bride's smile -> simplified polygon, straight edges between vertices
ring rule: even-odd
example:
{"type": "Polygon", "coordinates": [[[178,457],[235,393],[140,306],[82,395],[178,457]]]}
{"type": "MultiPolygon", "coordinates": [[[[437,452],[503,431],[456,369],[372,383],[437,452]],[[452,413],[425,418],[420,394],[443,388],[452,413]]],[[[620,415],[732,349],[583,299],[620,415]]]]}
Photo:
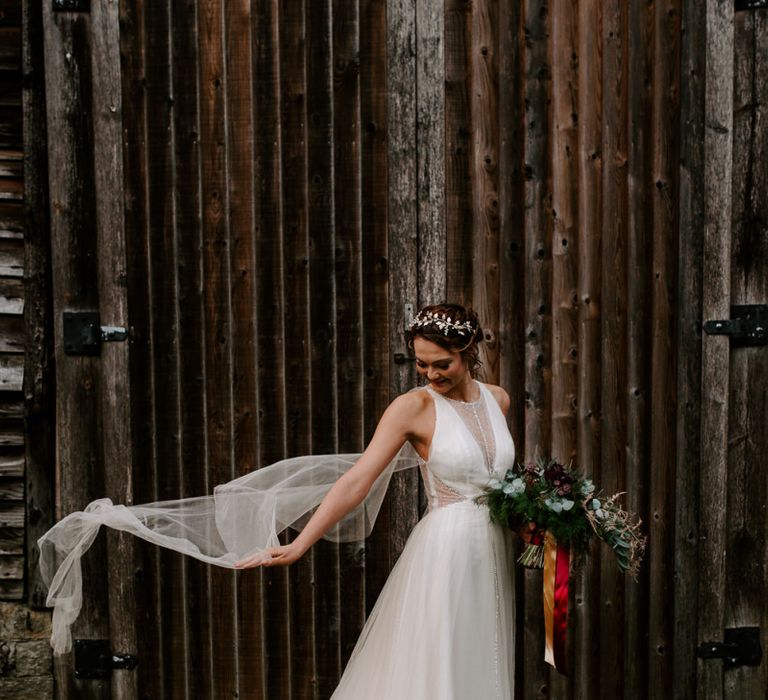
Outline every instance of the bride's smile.
{"type": "Polygon", "coordinates": [[[478,396],[472,395],[473,387],[471,375],[466,362],[459,351],[448,350],[422,337],[416,337],[413,344],[416,357],[416,365],[418,374],[428,380],[433,388],[441,394],[449,398],[470,402],[475,400],[478,396]]]}

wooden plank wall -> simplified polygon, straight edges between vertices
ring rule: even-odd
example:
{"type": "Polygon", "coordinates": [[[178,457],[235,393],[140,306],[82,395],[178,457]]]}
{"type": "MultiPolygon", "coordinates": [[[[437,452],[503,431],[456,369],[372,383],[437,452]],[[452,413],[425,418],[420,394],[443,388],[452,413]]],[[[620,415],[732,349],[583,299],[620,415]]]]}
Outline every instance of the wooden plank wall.
{"type": "MultiPolygon", "coordinates": [[[[484,380],[503,384],[512,395],[510,426],[520,458],[546,454],[576,462],[610,491],[627,490],[627,502],[646,522],[650,549],[639,582],[626,581],[598,549],[573,581],[568,678],[544,665],[540,573],[517,570],[517,697],[694,697],[696,586],[698,547],[697,478],[688,455],[698,454],[699,416],[675,407],[698,405],[703,201],[703,86],[706,27],[733,29],[727,16],[713,15],[708,24],[680,0],[637,0],[417,2],[412,0],[202,1],[168,3],[120,2],[120,75],[123,160],[100,174],[123,172],[123,181],[100,181],[124,204],[130,325],[134,501],[139,502],[209,493],[215,484],[293,454],[362,450],[390,398],[415,384],[413,365],[394,361],[402,346],[404,308],[446,299],[474,305],[485,324],[484,380]]],[[[331,693],[365,620],[420,511],[419,485],[414,473],[397,475],[374,533],[365,544],[320,544],[292,569],[228,573],[138,543],[136,557],[139,688],[146,697],[327,698],[331,693]]],[[[104,45],[89,46],[89,24],[70,16],[51,24],[49,67],[66,74],[61,51],[70,40],[77,64],[92,66],[82,51],[109,65],[94,72],[97,103],[117,84],[114,16],[104,45]]],[[[74,216],[104,222],[115,216],[106,199],[93,212],[70,183],[57,183],[74,216]]],[[[743,54],[740,99],[748,104],[766,65],[743,54]]],[[[753,113],[738,147],[755,159],[763,153],[753,113]]],[[[80,73],[68,97],[90,104],[89,75],[80,73]]],[[[734,298],[753,299],[763,282],[743,277],[734,298]]],[[[760,46],[765,20],[735,28],[760,46]]],[[[80,219],[54,225],[64,258],[67,233],[80,219]]],[[[93,180],[87,142],[72,150],[93,180]]],[[[86,415],[66,428],[85,435],[96,430],[86,415]]],[[[758,207],[760,173],[751,180],[751,212],[758,207]]],[[[716,314],[725,301],[709,291],[705,309],[716,314]]],[[[64,506],[81,505],[76,485],[60,499],[64,506]]],[[[718,608],[702,628],[714,636],[722,613],[718,608]]],[[[100,133],[113,140],[115,125],[101,115],[100,133]]],[[[738,367],[745,378],[760,371],[757,359],[738,367]]],[[[714,476],[723,464],[713,457],[701,467],[714,476]]],[[[58,127],[70,101],[47,120],[58,127]]],[[[720,542],[734,533],[717,520],[720,542]]],[[[712,133],[710,148],[730,148],[712,133]]],[[[71,147],[61,139],[52,160],[71,147]]]]}
{"type": "MultiPolygon", "coordinates": [[[[391,394],[393,377],[382,341],[390,332],[391,238],[388,216],[400,196],[414,214],[415,175],[392,191],[385,176],[396,147],[388,143],[387,76],[399,64],[404,87],[412,84],[406,58],[387,57],[388,44],[406,50],[414,18],[397,33],[398,18],[380,2],[198,3],[162,8],[153,3],[121,4],[127,210],[135,388],[136,501],[208,493],[214,484],[292,454],[362,450],[391,394]]],[[[385,507],[380,530],[365,546],[321,543],[292,569],[225,573],[140,545],[142,654],[139,686],[152,697],[226,696],[284,698],[329,697],[408,530],[418,516],[416,475],[407,475],[393,489],[412,498],[392,498],[393,514],[385,507]]],[[[414,265],[395,268],[409,286],[395,303],[416,302],[414,236],[397,234],[414,265]]],[[[400,132],[402,158],[415,162],[415,121],[400,132]]],[[[414,218],[396,224],[402,231],[414,229],[414,218]]]]}
{"type": "MultiPolygon", "coordinates": [[[[441,13],[411,2],[354,2],[191,4],[183,11],[124,2],[122,46],[132,271],[133,325],[145,335],[134,347],[134,369],[141,407],[134,427],[143,452],[134,476],[141,500],[207,492],[216,482],[294,453],[362,448],[387,400],[413,383],[412,366],[394,364],[391,352],[399,349],[404,303],[422,304],[448,297],[478,308],[486,327],[485,379],[503,383],[514,397],[510,425],[522,457],[544,452],[576,460],[610,490],[629,490],[630,505],[646,519],[652,545],[640,583],[626,583],[607,556],[594,557],[578,576],[572,603],[570,678],[555,675],[541,660],[540,574],[518,572],[519,621],[517,654],[519,697],[667,696],[672,682],[672,623],[665,607],[671,595],[675,401],[674,304],[676,289],[680,20],[679,3],[446,2],[441,13]]],[[[364,547],[321,544],[291,571],[226,574],[141,547],[147,581],[147,651],[163,672],[141,672],[148,693],[182,697],[199,685],[215,696],[237,691],[244,697],[328,697],[384,579],[419,512],[416,475],[399,475],[375,534],[364,547]]]]}
{"type": "Polygon", "coordinates": [[[24,508],[25,488],[25,442],[23,424],[24,407],[22,390],[24,379],[25,357],[24,303],[25,246],[24,173],[22,121],[22,2],[2,2],[0,6],[0,599],[17,600],[24,598],[25,561],[24,508]]]}

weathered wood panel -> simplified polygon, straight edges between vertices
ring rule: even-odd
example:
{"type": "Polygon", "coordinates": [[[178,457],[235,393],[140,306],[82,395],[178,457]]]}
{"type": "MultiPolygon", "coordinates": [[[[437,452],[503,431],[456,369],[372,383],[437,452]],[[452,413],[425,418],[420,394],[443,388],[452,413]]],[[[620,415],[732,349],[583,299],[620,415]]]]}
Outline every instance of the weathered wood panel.
{"type": "MultiPolygon", "coordinates": [[[[291,454],[362,448],[390,398],[414,385],[413,363],[400,361],[405,305],[447,300],[472,304],[486,327],[486,381],[501,382],[513,397],[509,420],[519,456],[571,458],[608,491],[627,490],[626,502],[648,522],[649,558],[637,584],[615,570],[612,555],[596,547],[574,579],[567,680],[544,665],[540,573],[517,570],[516,680],[518,697],[691,697],[721,682],[713,664],[697,666],[694,646],[706,636],[719,639],[721,623],[746,624],[766,616],[755,587],[723,598],[722,585],[735,579],[731,556],[716,562],[715,587],[695,575],[724,545],[748,553],[760,550],[764,515],[741,518],[766,484],[747,495],[742,484],[758,479],[756,449],[739,430],[766,410],[743,390],[763,369],[758,356],[723,353],[723,339],[701,341],[702,297],[707,314],[727,314],[724,277],[714,292],[709,279],[734,230],[740,251],[760,249],[764,170],[758,164],[703,190],[725,157],[764,163],[761,101],[765,60],[756,48],[766,33],[762,13],[741,15],[733,29],[732,9],[713,2],[707,22],[679,0],[562,2],[339,2],[209,2],[122,5],[121,35],[125,156],[124,189],[131,309],[136,496],[144,499],[206,493],[218,482],[291,454]],[[731,449],[723,442],[703,473],[733,477],[726,513],[713,516],[700,481],[699,405],[709,385],[700,372],[703,341],[706,371],[722,373],[732,357],[730,388],[715,393],[726,405],[705,406],[707,425],[731,425],[731,449]],[[727,60],[735,49],[736,99],[703,92],[705,69],[725,84],[735,76],[727,60]],[[698,603],[719,596],[705,629],[697,627],[698,603]],[[735,129],[704,116],[731,103],[735,129]],[[707,268],[701,254],[706,211],[711,214],[707,268]],[[722,45],[723,28],[746,38],[722,45]],[[699,538],[716,529],[716,544],[699,538]]],[[[330,696],[370,608],[420,512],[417,475],[398,474],[372,537],[364,546],[321,543],[290,571],[240,572],[235,576],[139,547],[141,652],[157,672],[140,671],[139,684],[145,694],[184,697],[194,693],[279,698],[330,696]]],[[[21,278],[19,202],[1,201],[0,269],[21,278]]],[[[762,280],[743,253],[734,259],[734,298],[760,300],[762,280]]],[[[753,689],[762,678],[742,672],[726,678],[725,693],[753,689]]],[[[9,295],[6,310],[14,316],[21,297],[9,295]]],[[[757,557],[753,581],[761,577],[766,559],[757,557]]],[[[14,173],[13,156],[0,166],[14,173]]]]}
{"type": "MultiPolygon", "coordinates": [[[[730,313],[732,155],[733,151],[733,83],[734,33],[732,8],[724,3],[708,1],[706,5],[706,49],[704,103],[704,210],[702,319],[728,318],[730,313]]],[[[700,503],[708,505],[700,509],[699,526],[699,566],[708,573],[698,581],[698,642],[719,639],[724,627],[726,601],[723,595],[726,570],[726,534],[727,490],[711,488],[713,484],[726,484],[728,475],[728,416],[730,345],[727,337],[703,335],[701,351],[701,458],[698,483],[700,503]]],[[[698,659],[697,698],[723,698],[723,665],[698,659]]]]}
{"type": "MultiPolygon", "coordinates": [[[[40,479],[41,489],[34,489],[34,482],[40,474],[37,461],[28,475],[24,472],[25,460],[19,457],[19,450],[25,443],[22,425],[24,414],[22,388],[27,388],[27,395],[45,400],[40,391],[35,392],[34,379],[40,379],[44,370],[38,368],[45,356],[45,339],[41,331],[37,333],[37,342],[29,343],[30,351],[25,355],[28,342],[36,339],[25,329],[23,274],[31,272],[30,289],[34,307],[29,309],[28,316],[44,322],[46,315],[32,316],[33,311],[40,312],[40,304],[46,291],[45,278],[37,275],[45,271],[45,252],[34,253],[25,261],[25,248],[22,237],[28,211],[22,203],[24,192],[24,163],[22,159],[22,126],[24,113],[32,121],[27,126],[27,138],[41,121],[22,106],[22,60],[30,57],[22,51],[21,37],[27,26],[22,24],[21,2],[7,3],[9,12],[0,15],[0,135],[9,136],[0,150],[0,309],[0,460],[5,467],[0,469],[0,518],[16,521],[20,505],[22,514],[28,479],[32,483],[31,499],[40,496],[42,501],[52,480],[44,477],[40,479]],[[24,370],[28,379],[24,387],[24,370]]],[[[25,595],[24,522],[4,530],[5,536],[0,553],[0,599],[21,600],[25,595]],[[23,540],[17,542],[19,533],[23,540]]],[[[50,432],[32,418],[32,427],[39,429],[36,438],[41,441],[36,457],[50,449],[50,432]]],[[[39,595],[39,576],[33,574],[29,579],[30,597],[39,595]]],[[[43,524],[51,522],[50,490],[48,490],[48,512],[43,524]]],[[[30,564],[37,562],[35,547],[30,545],[30,564]]],[[[32,235],[41,243],[43,231],[35,230],[32,235]]],[[[30,188],[33,201],[37,192],[34,182],[30,188]]],[[[40,76],[29,72],[30,82],[40,76]]],[[[42,533],[39,527],[32,530],[31,535],[42,533]]],[[[45,206],[45,201],[37,199],[38,206],[45,206]]],[[[35,143],[31,151],[41,147],[35,143]]]]}
{"type": "MultiPolygon", "coordinates": [[[[44,4],[43,11],[46,85],[57,85],[60,89],[46,92],[47,133],[57,135],[48,145],[50,207],[57,212],[51,219],[52,276],[54,328],[57,395],[55,434],[68,436],[57,448],[58,480],[57,515],[83,508],[87,503],[105,493],[104,475],[99,455],[99,427],[96,406],[100,390],[99,361],[95,357],[68,358],[63,354],[62,319],[64,309],[81,310],[98,308],[95,209],[94,189],[92,71],[89,19],[81,15],[54,15],[50,5],[44,4]]],[[[96,545],[91,558],[83,562],[84,586],[83,611],[73,630],[74,637],[108,637],[106,577],[96,562],[103,562],[106,555],[103,538],[96,545]]],[[[57,658],[55,668],[60,697],[109,697],[109,683],[103,681],[75,680],[70,672],[72,654],[57,658]]]]}
{"type": "MultiPolygon", "coordinates": [[[[643,257],[644,268],[653,270],[653,275],[646,274],[646,283],[650,280],[652,289],[644,295],[651,300],[650,352],[645,359],[651,366],[645,370],[650,374],[650,432],[646,424],[631,430],[630,435],[641,435],[650,440],[650,452],[637,473],[628,471],[627,482],[638,495],[627,496],[627,502],[647,523],[649,549],[646,567],[648,583],[642,578],[639,585],[628,584],[627,591],[634,600],[628,599],[625,634],[630,641],[634,630],[648,625],[647,649],[644,654],[628,645],[626,658],[640,658],[635,664],[637,681],[647,677],[648,689],[643,688],[644,696],[660,697],[671,693],[673,669],[672,665],[673,633],[667,603],[672,596],[674,576],[674,468],[676,453],[675,427],[677,408],[677,387],[674,379],[678,360],[676,344],[677,306],[676,262],[678,253],[677,224],[679,146],[679,124],[669,116],[680,114],[680,48],[677,40],[680,35],[680,1],[669,0],[654,5],[653,30],[653,88],[650,112],[652,122],[648,132],[651,136],[649,177],[645,177],[645,190],[651,194],[652,258],[648,264],[643,257]]],[[[635,311],[643,302],[638,298],[638,303],[629,305],[635,311]]],[[[633,685],[628,679],[627,688],[633,685]]]]}
{"type": "MultiPolygon", "coordinates": [[[[698,486],[700,458],[700,413],[702,385],[701,380],[701,311],[703,279],[702,266],[704,223],[704,115],[705,16],[689,3],[683,3],[681,27],[686,30],[681,39],[680,154],[678,167],[679,191],[677,283],[678,319],[675,340],[678,355],[676,384],[678,407],[676,430],[674,550],[674,569],[678,572],[698,571],[699,524],[698,517],[698,486]]],[[[673,595],[673,696],[688,699],[695,698],[697,661],[691,651],[697,644],[698,597],[699,576],[678,575],[673,595]]]]}
{"type": "MultiPolygon", "coordinates": [[[[768,518],[765,505],[768,500],[768,481],[765,477],[765,456],[768,452],[765,424],[768,363],[765,348],[732,348],[729,385],[728,483],[726,527],[725,627],[758,626],[762,637],[768,628],[768,607],[765,594],[765,582],[768,575],[768,518]]],[[[768,171],[765,166],[768,156],[765,97],[768,93],[768,18],[765,12],[737,13],[734,19],[733,170],[731,289],[731,304],[764,304],[768,299],[768,171]]],[[[768,664],[762,663],[756,667],[739,667],[723,673],[723,698],[760,697],[768,686],[768,664]]]]}
{"type": "MultiPolygon", "coordinates": [[[[387,138],[388,120],[386,3],[379,0],[364,0],[360,4],[360,100],[361,122],[364,126],[361,136],[361,212],[362,240],[361,269],[364,282],[362,290],[363,324],[363,358],[365,363],[363,401],[364,436],[367,443],[373,434],[377,421],[390,399],[390,356],[379,351],[381,339],[389,337],[389,310],[388,289],[390,264],[388,238],[388,180],[389,164],[387,138]]],[[[365,611],[370,613],[391,566],[388,534],[391,523],[390,515],[392,494],[388,494],[382,507],[376,527],[366,543],[366,590],[365,611]]]]}
{"type": "MultiPolygon", "coordinates": [[[[146,109],[147,95],[154,81],[145,79],[145,3],[123,4],[121,8],[121,56],[123,121],[130,126],[130,138],[126,133],[123,162],[125,215],[125,228],[132,233],[127,238],[127,277],[151,280],[151,269],[146,252],[149,246],[147,228],[149,206],[144,197],[147,177],[146,109]]],[[[155,437],[152,427],[154,387],[155,380],[150,354],[154,336],[152,326],[133,325],[130,374],[132,378],[142,377],[143,381],[132,380],[132,399],[143,407],[143,411],[132,411],[134,499],[138,502],[158,499],[156,468],[155,437]]],[[[162,646],[159,642],[162,621],[160,605],[161,585],[149,588],[144,582],[158,575],[161,552],[141,542],[136,545],[136,622],[142,631],[141,640],[151,640],[142,655],[147,660],[137,668],[138,683],[149,695],[161,695],[166,668],[162,661],[162,646]]],[[[131,319],[137,316],[148,306],[150,285],[128,285],[128,302],[131,319]]]]}
{"type": "MultiPolygon", "coordinates": [[[[525,247],[524,252],[526,282],[524,303],[518,312],[523,315],[525,326],[525,405],[523,443],[517,450],[520,459],[529,462],[548,455],[551,442],[551,376],[548,369],[551,365],[552,293],[552,221],[548,214],[551,203],[548,188],[548,96],[552,72],[548,57],[546,3],[541,0],[526,0],[523,13],[525,44],[521,57],[523,76],[522,90],[525,109],[525,126],[523,138],[523,157],[525,165],[524,212],[525,247]]],[[[525,570],[523,626],[518,629],[518,638],[523,639],[522,676],[519,680],[523,698],[536,698],[547,692],[549,674],[543,660],[544,634],[540,593],[542,577],[539,571],[525,570]]]]}

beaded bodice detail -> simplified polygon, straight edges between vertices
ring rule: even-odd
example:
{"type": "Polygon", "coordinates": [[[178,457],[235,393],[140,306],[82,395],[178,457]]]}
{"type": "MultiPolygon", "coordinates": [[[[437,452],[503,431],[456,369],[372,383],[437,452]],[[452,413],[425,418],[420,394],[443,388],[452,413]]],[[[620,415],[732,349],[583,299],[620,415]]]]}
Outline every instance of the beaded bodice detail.
{"type": "Polygon", "coordinates": [[[483,492],[492,476],[502,476],[514,461],[514,446],[504,417],[496,401],[485,386],[481,382],[476,382],[481,394],[475,402],[465,402],[447,398],[428,387],[424,388],[433,398],[435,406],[435,427],[428,460],[422,464],[421,471],[431,509],[460,501],[472,500],[483,492]]]}
{"type": "Polygon", "coordinates": [[[467,402],[444,397],[451,407],[455,411],[475,440],[483,455],[485,466],[489,474],[492,472],[495,459],[495,438],[482,391],[480,397],[472,402],[467,402]]]}

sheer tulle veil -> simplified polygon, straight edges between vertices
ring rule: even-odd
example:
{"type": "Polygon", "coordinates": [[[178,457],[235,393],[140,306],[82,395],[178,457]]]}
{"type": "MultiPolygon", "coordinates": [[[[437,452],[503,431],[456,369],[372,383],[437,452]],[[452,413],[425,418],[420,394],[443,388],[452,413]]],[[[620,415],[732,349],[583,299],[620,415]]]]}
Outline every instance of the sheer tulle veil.
{"type": "MultiPolygon", "coordinates": [[[[71,627],[82,607],[82,572],[80,560],[95,539],[102,525],[133,534],[155,544],[221,567],[233,568],[236,561],[279,544],[278,535],[288,527],[301,529],[336,480],[358,460],[359,453],[303,456],[285,459],[216,487],[212,495],[129,506],[114,504],[108,497],[94,501],[83,510],[66,516],[38,540],[41,572],[48,589],[47,605],[54,608],[51,643],[56,654],[66,653],[71,647],[71,627]]],[[[340,542],[361,540],[370,534],[393,472],[419,465],[419,456],[407,441],[374,484],[364,501],[325,535],[325,539],[340,542]]]]}

